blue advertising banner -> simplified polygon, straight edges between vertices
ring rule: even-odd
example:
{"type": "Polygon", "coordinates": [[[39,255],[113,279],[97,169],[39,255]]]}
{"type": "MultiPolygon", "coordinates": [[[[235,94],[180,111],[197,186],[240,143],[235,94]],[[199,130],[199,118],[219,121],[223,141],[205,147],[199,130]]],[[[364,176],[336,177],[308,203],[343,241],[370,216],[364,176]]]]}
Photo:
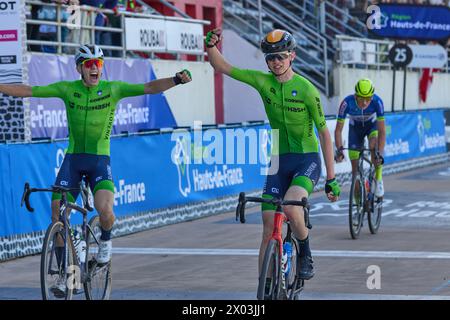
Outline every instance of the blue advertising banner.
{"type": "Polygon", "coordinates": [[[450,8],[445,6],[420,5],[409,5],[381,3],[369,6],[367,10],[369,15],[366,21],[367,28],[373,34],[380,37],[387,38],[416,39],[419,40],[444,40],[450,37],[450,8]]]}
{"type": "MultiPolygon", "coordinates": [[[[154,94],[122,99],[117,106],[112,134],[119,134],[123,132],[137,132],[141,130],[176,126],[176,123],[164,94],[154,94]]],[[[33,138],[64,138],[68,136],[67,121],[65,106],[62,100],[58,98],[30,98],[31,120],[31,133],[33,138]]],[[[31,86],[38,85],[43,86],[60,81],[74,81],[80,79],[72,57],[51,55],[50,56],[32,55],[29,66],[29,82],[31,86]]],[[[151,63],[147,60],[136,59],[124,60],[106,59],[102,79],[122,81],[132,83],[145,83],[156,79],[151,63]]]]}
{"type": "MultiPolygon", "coordinates": [[[[268,139],[268,126],[254,126],[256,127],[186,131],[178,131],[162,134],[111,139],[111,164],[115,187],[114,204],[114,212],[118,217],[151,210],[176,206],[202,201],[262,188],[264,183],[264,168],[268,163],[268,153],[270,149],[270,139],[268,139]]],[[[29,199],[36,212],[30,213],[23,207],[19,206],[25,182],[29,182],[32,187],[48,187],[53,184],[64,157],[67,142],[51,143],[8,145],[0,145],[0,168],[4,173],[0,182],[1,191],[0,196],[0,236],[45,230],[51,221],[50,204],[51,195],[47,193],[33,193],[29,199]]],[[[71,223],[81,223],[81,214],[74,214],[71,223]]]]}
{"type": "Polygon", "coordinates": [[[384,152],[384,156],[386,164],[393,163],[399,161],[442,153],[446,152],[445,129],[445,122],[443,110],[434,110],[432,111],[422,111],[410,113],[387,114],[385,119],[386,123],[386,143],[384,152]]]}
{"type": "MultiPolygon", "coordinates": [[[[263,186],[272,143],[269,125],[186,131],[180,130],[166,133],[118,138],[111,138],[111,166],[115,186],[114,203],[114,213],[119,217],[154,210],[191,204],[237,194],[242,191],[261,190],[263,186]]],[[[36,193],[31,196],[31,204],[36,209],[34,213],[30,213],[23,207],[19,206],[25,182],[29,182],[32,187],[47,187],[53,184],[64,157],[67,141],[51,143],[0,145],[0,171],[2,175],[0,182],[0,237],[45,230],[51,221],[50,203],[51,195],[47,193],[36,193]]],[[[384,153],[386,164],[438,154],[446,152],[444,115],[442,110],[386,114],[387,139],[384,153]]],[[[81,215],[74,214],[71,221],[76,224],[81,223],[81,215]]]]}
{"type": "Polygon", "coordinates": [[[30,199],[32,204],[36,211],[30,214],[24,207],[20,207],[20,203],[24,187],[25,182],[30,182],[32,187],[48,187],[53,184],[57,173],[57,168],[61,165],[67,143],[66,141],[61,143],[20,144],[14,145],[0,145],[0,167],[3,173],[0,184],[2,196],[0,201],[3,205],[0,210],[0,236],[12,234],[21,234],[41,230],[45,230],[51,221],[50,201],[51,197],[51,193],[45,193],[33,194],[30,199]],[[7,164],[2,160],[7,158],[7,164]]]}

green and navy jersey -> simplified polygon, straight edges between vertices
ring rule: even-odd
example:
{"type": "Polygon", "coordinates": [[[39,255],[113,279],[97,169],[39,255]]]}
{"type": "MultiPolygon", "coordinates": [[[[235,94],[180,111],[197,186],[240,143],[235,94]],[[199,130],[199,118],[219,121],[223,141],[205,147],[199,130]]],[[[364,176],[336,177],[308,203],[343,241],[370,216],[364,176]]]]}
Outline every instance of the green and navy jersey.
{"type": "Polygon", "coordinates": [[[326,123],[319,92],[311,82],[302,76],[295,74],[291,80],[283,83],[277,81],[276,77],[271,73],[252,70],[246,70],[233,67],[231,71],[231,77],[239,81],[246,83],[256,89],[259,93],[263,101],[266,113],[272,129],[278,130],[279,140],[279,154],[294,153],[305,153],[318,152],[319,150],[317,138],[314,132],[314,126],[320,131],[326,129],[326,123]]]}
{"type": "Polygon", "coordinates": [[[116,81],[107,81],[101,80],[97,86],[93,87],[86,87],[81,80],[76,81],[66,81],[58,82],[45,86],[32,86],[32,97],[41,98],[48,98],[55,97],[60,98],[65,102],[68,123],[69,135],[69,144],[67,153],[73,154],[84,153],[100,155],[110,155],[110,137],[113,125],[117,102],[126,97],[144,95],[144,84],[132,84],[116,81]]]}
{"type": "Polygon", "coordinates": [[[346,97],[342,102],[339,108],[338,116],[337,121],[344,122],[347,114],[351,125],[378,121],[384,120],[384,107],[383,102],[380,97],[375,94],[370,104],[364,110],[358,107],[355,96],[353,94],[346,97]]]}

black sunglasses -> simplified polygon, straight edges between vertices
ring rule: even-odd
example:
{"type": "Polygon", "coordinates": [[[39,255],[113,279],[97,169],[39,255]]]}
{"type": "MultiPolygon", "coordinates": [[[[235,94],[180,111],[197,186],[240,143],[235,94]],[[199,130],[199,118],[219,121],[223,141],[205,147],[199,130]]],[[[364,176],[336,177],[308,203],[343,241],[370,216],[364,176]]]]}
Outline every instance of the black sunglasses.
{"type": "Polygon", "coordinates": [[[285,53],[273,53],[265,54],[265,60],[268,61],[275,61],[273,60],[278,59],[280,61],[284,60],[288,58],[289,58],[290,54],[289,52],[285,53]]]}

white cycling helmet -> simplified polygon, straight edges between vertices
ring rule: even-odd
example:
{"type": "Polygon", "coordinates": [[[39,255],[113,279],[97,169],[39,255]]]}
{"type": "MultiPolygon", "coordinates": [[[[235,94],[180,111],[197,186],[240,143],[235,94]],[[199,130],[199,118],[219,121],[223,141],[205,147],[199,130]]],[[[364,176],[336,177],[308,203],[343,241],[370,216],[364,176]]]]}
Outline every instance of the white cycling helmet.
{"type": "Polygon", "coordinates": [[[75,59],[76,65],[78,65],[85,60],[92,59],[104,59],[104,55],[102,50],[99,46],[95,45],[81,45],[83,46],[79,47],[75,55],[75,59]]]}

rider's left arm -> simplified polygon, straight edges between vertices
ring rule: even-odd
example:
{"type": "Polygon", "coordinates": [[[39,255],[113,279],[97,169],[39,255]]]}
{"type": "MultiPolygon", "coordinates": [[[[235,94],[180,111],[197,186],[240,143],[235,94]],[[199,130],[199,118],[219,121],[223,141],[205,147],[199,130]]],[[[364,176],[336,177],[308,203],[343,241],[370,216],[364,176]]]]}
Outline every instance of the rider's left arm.
{"type": "Polygon", "coordinates": [[[309,111],[312,118],[317,129],[319,134],[320,144],[322,149],[322,153],[325,161],[325,165],[327,173],[327,180],[335,178],[334,165],[334,159],[333,144],[329,130],[327,127],[325,116],[321,102],[320,98],[320,94],[316,87],[310,84],[305,98],[305,104],[309,111]]]}
{"type": "Polygon", "coordinates": [[[331,137],[330,133],[327,127],[326,127],[319,131],[319,138],[322,151],[323,157],[325,161],[325,165],[327,174],[327,180],[335,178],[334,165],[333,143],[331,137]]]}
{"type": "Polygon", "coordinates": [[[147,94],[156,94],[167,90],[175,86],[176,85],[173,80],[173,78],[162,78],[164,79],[159,79],[148,82],[144,84],[144,93],[147,94]]]}
{"type": "Polygon", "coordinates": [[[155,94],[160,93],[169,89],[179,84],[184,84],[192,81],[191,75],[189,71],[185,69],[184,71],[179,72],[173,77],[154,80],[144,84],[144,94],[155,94]]]}

